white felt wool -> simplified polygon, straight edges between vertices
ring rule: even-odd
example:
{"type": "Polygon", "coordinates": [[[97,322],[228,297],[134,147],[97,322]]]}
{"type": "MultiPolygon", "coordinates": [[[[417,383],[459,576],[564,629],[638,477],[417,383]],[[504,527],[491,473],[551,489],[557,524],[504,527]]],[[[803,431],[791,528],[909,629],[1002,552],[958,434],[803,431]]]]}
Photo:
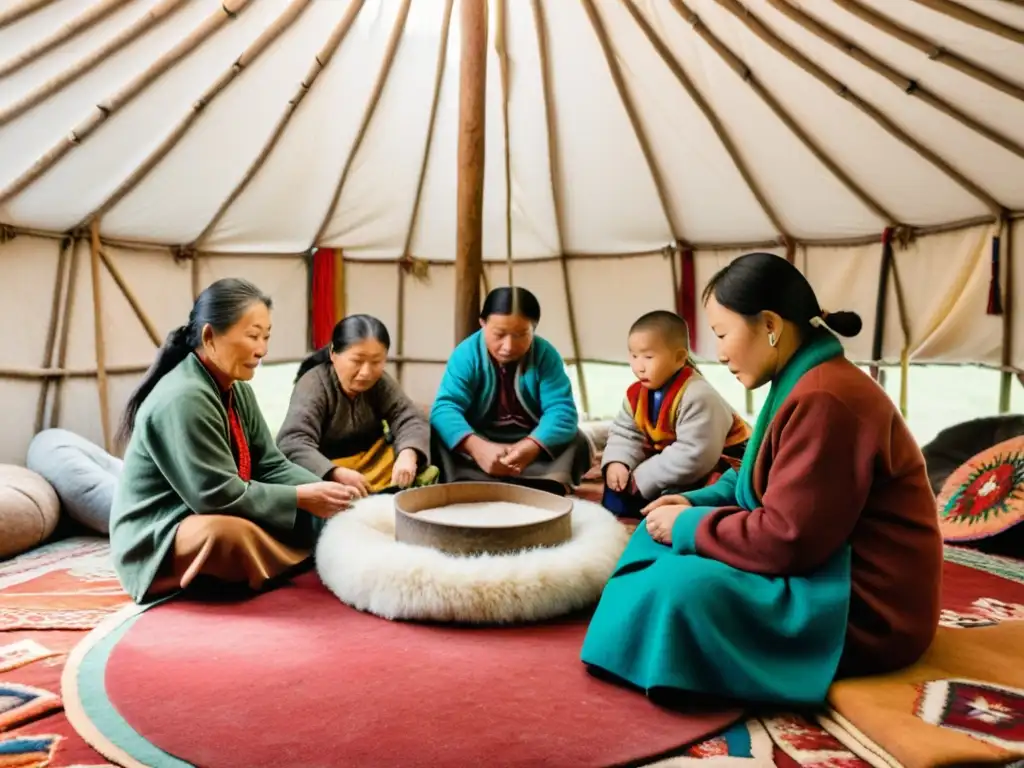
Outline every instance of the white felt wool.
{"type": "Polygon", "coordinates": [[[492,501],[451,504],[424,510],[417,513],[417,517],[435,523],[462,525],[471,525],[478,528],[517,526],[531,524],[551,519],[563,513],[549,510],[522,503],[503,501],[492,501]]]}
{"type": "Polygon", "coordinates": [[[534,549],[515,554],[456,557],[434,549],[397,542],[394,538],[394,496],[383,495],[366,498],[327,522],[316,548],[316,567],[322,582],[344,603],[385,618],[478,623],[508,623],[540,620],[562,615],[589,606],[597,600],[629,538],[629,532],[611,513],[594,503],[574,499],[571,541],[556,547],[534,549]]]}

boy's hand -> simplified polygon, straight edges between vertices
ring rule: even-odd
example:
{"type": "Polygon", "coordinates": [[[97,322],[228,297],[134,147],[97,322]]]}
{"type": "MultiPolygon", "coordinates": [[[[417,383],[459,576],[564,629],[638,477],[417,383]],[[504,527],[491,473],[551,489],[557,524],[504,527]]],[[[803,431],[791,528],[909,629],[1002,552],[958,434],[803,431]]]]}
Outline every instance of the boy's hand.
{"type": "Polygon", "coordinates": [[[641,515],[646,516],[655,509],[666,506],[674,506],[689,507],[693,505],[683,495],[663,495],[648,504],[640,510],[641,515]]]}
{"type": "Polygon", "coordinates": [[[630,471],[627,466],[619,462],[613,462],[608,465],[606,470],[605,477],[606,483],[609,489],[616,492],[621,492],[628,486],[630,478],[630,471]]]}

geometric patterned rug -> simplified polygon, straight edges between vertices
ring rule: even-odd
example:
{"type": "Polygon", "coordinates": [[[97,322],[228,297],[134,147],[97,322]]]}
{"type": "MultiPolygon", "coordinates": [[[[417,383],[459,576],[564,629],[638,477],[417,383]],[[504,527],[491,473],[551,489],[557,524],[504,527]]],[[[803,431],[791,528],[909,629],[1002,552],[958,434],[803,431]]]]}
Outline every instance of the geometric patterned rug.
{"type": "Polygon", "coordinates": [[[108,540],[95,537],[75,537],[50,544],[0,565],[0,631],[41,630],[90,630],[130,601],[122,588],[110,563],[108,540]]]}
{"type": "Polygon", "coordinates": [[[4,768],[114,768],[89,747],[71,727],[64,714],[59,693],[61,672],[68,652],[84,637],[86,631],[128,602],[110,567],[108,539],[95,536],[80,536],[54,542],[0,563],[0,765],[4,768]]]}
{"type": "Polygon", "coordinates": [[[888,675],[839,681],[830,688],[827,711],[819,715],[819,722],[855,753],[877,766],[971,765],[1004,764],[1024,758],[1024,621],[1010,620],[995,625],[967,628],[940,627],[937,636],[924,657],[911,667],[888,675]]]}
{"type": "MultiPolygon", "coordinates": [[[[896,760],[885,745],[904,755],[897,741],[906,728],[895,728],[896,733],[873,730],[882,743],[868,737],[834,707],[822,712],[755,717],[731,727],[728,731],[687,749],[684,755],[657,762],[657,768],[732,766],[754,768],[773,766],[780,768],[855,768],[937,764],[928,755],[920,762],[896,760]]],[[[954,658],[990,644],[1009,647],[1002,652],[988,656],[988,676],[1006,679],[1004,672],[1024,670],[1024,562],[949,545],[945,549],[941,633],[953,630],[1006,631],[994,628],[1004,625],[1013,635],[986,643],[957,643],[951,653],[954,658]]],[[[910,704],[903,725],[918,723],[946,731],[956,727],[971,729],[964,764],[1006,764],[1024,755],[1024,745],[1013,742],[1024,738],[1024,700],[1012,685],[981,692],[931,670],[924,672],[924,678],[935,678],[918,687],[919,705],[910,704]],[[950,702],[966,702],[964,722],[934,722],[949,711],[950,702]],[[994,727],[998,734],[980,749],[971,749],[971,744],[980,743],[994,727]]],[[[854,684],[855,714],[885,705],[901,693],[900,689],[868,687],[866,702],[856,702],[857,687],[864,688],[863,681],[854,684]]],[[[950,653],[942,653],[945,642],[936,643],[942,657],[931,660],[948,667],[950,653]]],[[[920,667],[885,678],[913,677],[920,667]]],[[[934,742],[935,738],[926,731],[918,741],[934,742]]],[[[979,634],[955,634],[954,638],[980,638],[979,634]]],[[[954,743],[953,747],[964,749],[964,743],[954,743]]]]}
{"type": "Polygon", "coordinates": [[[717,766],[743,768],[863,768],[869,765],[811,719],[803,715],[793,714],[780,714],[771,716],[756,717],[737,724],[718,736],[688,748],[683,755],[656,762],[648,768],[713,768],[717,766]]]}
{"type": "Polygon", "coordinates": [[[59,696],[41,688],[13,683],[6,683],[0,682],[0,730],[4,730],[60,708],[61,704],[59,696]]]}

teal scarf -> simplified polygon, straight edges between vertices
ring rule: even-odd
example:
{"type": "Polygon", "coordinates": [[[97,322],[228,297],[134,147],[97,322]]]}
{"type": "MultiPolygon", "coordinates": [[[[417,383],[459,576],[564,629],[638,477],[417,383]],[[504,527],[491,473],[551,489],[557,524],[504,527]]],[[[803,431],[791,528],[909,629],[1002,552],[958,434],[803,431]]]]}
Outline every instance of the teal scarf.
{"type": "Polygon", "coordinates": [[[772,382],[765,402],[759,414],[744,453],[735,490],[737,505],[749,511],[756,509],[759,504],[754,487],[753,472],[763,440],[782,403],[786,400],[800,379],[813,368],[829,360],[843,355],[843,346],[832,334],[821,334],[801,346],[783,369],[772,382]]]}

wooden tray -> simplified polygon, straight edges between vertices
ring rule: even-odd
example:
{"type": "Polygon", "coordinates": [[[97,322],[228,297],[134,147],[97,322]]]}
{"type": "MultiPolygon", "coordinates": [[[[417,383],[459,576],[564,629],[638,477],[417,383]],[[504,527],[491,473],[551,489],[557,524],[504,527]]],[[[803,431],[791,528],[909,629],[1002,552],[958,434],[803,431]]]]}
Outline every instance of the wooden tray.
{"type": "Polygon", "coordinates": [[[505,554],[529,548],[558,546],[571,539],[573,500],[547,492],[500,482],[469,482],[434,485],[405,490],[395,495],[395,537],[398,542],[430,547],[455,555],[505,554]],[[423,519],[417,516],[417,512],[449,505],[475,502],[509,502],[533,506],[545,512],[540,520],[519,524],[476,526],[423,519]]]}

